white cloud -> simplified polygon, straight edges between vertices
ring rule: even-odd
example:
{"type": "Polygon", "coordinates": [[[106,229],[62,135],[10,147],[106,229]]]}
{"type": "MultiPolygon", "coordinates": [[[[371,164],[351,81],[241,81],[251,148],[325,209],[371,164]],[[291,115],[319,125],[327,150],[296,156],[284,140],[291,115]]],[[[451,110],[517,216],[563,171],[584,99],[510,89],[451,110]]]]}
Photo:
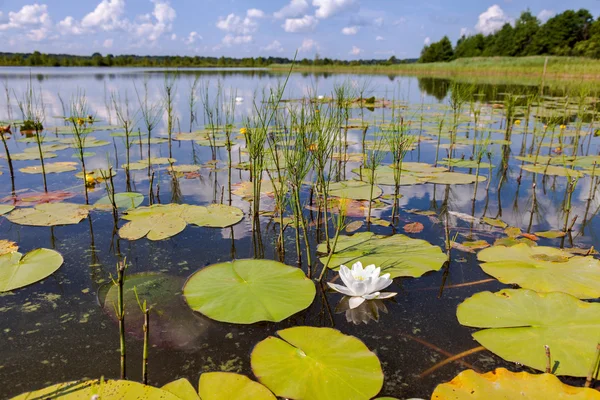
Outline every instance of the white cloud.
{"type": "Polygon", "coordinates": [[[163,34],[172,30],[172,24],[176,18],[176,13],[169,3],[161,0],[151,0],[154,4],[154,8],[152,15],[156,21],[152,21],[151,15],[143,15],[140,22],[132,24],[129,28],[132,33],[140,40],[154,42],[160,38],[163,34]]]}
{"type": "Polygon", "coordinates": [[[107,48],[111,48],[113,45],[113,39],[105,39],[103,43],[103,47],[109,49],[107,48]]]}
{"type": "Polygon", "coordinates": [[[394,24],[392,25],[396,25],[395,26],[403,24],[407,22],[407,19],[405,17],[401,17],[397,19],[392,23],[394,24]]]}
{"type": "Polygon", "coordinates": [[[464,36],[468,36],[470,34],[470,30],[468,28],[464,27],[462,28],[461,28],[459,36],[460,37],[464,36]]]}
{"type": "Polygon", "coordinates": [[[254,8],[247,10],[247,17],[250,18],[262,18],[266,15],[265,14],[262,10],[254,8]]]}
{"type": "Polygon", "coordinates": [[[299,52],[309,52],[312,50],[318,50],[319,47],[317,42],[312,39],[304,39],[299,49],[299,52]]]}
{"type": "Polygon", "coordinates": [[[555,11],[544,9],[538,14],[537,18],[543,23],[544,23],[549,19],[556,15],[555,11]]]}
{"type": "Polygon", "coordinates": [[[382,17],[378,17],[380,18],[376,18],[373,22],[374,25],[378,27],[382,27],[384,24],[384,18],[382,17]]]}
{"type": "Polygon", "coordinates": [[[124,23],[121,19],[121,17],[124,13],[125,9],[125,0],[102,0],[93,11],[87,14],[81,21],[81,26],[85,29],[89,29],[98,28],[107,31],[122,28],[124,23]]]}
{"type": "Polygon", "coordinates": [[[341,12],[346,10],[352,6],[356,5],[356,0],[313,0],[312,5],[317,8],[315,16],[320,19],[324,19],[329,18],[341,12]]]}
{"type": "Polygon", "coordinates": [[[384,37],[380,36],[376,36],[375,40],[378,41],[384,41],[385,39],[384,37]]]}
{"type": "Polygon", "coordinates": [[[354,35],[358,33],[359,29],[359,27],[357,26],[350,26],[348,27],[344,27],[341,32],[345,35],[354,35]]]}
{"type": "Polygon", "coordinates": [[[196,31],[192,31],[192,33],[191,31],[186,39],[184,39],[184,42],[189,45],[196,43],[198,40],[202,40],[202,36],[197,33],[196,31]]]}
{"type": "Polygon", "coordinates": [[[174,41],[177,39],[177,34],[173,33],[171,36],[171,40],[174,41]]]}
{"type": "Polygon", "coordinates": [[[278,53],[283,52],[284,49],[283,48],[281,44],[278,40],[274,40],[273,42],[266,46],[261,48],[262,51],[271,52],[276,52],[278,53]]]}
{"type": "Polygon", "coordinates": [[[482,33],[486,35],[491,34],[501,29],[503,25],[512,21],[497,4],[490,6],[484,13],[479,15],[478,21],[475,27],[476,31],[482,33]]]}
{"type": "Polygon", "coordinates": [[[227,34],[222,40],[222,44],[229,47],[229,46],[242,44],[246,44],[252,42],[253,38],[251,35],[237,35],[227,34]]]}
{"type": "Polygon", "coordinates": [[[258,24],[252,18],[248,17],[242,18],[232,13],[224,18],[219,16],[216,26],[220,29],[224,31],[233,33],[237,35],[247,35],[254,32],[258,29],[258,24]]]}
{"type": "Polygon", "coordinates": [[[363,51],[364,50],[356,46],[353,46],[349,54],[356,56],[360,55],[363,51]]]}
{"type": "Polygon", "coordinates": [[[43,4],[42,5],[35,3],[35,4],[23,6],[18,12],[8,12],[8,21],[5,23],[0,23],[0,30],[17,29],[26,28],[30,29],[35,26],[43,26],[47,28],[51,25],[51,19],[47,10],[47,5],[43,4]]]}
{"type": "Polygon", "coordinates": [[[58,23],[58,27],[61,33],[66,34],[79,35],[84,33],[83,29],[72,16],[68,16],[58,23]]]}
{"type": "Polygon", "coordinates": [[[431,40],[430,37],[426,37],[424,40],[424,44],[426,45],[430,45],[431,44],[431,40]]]}
{"type": "Polygon", "coordinates": [[[309,3],[305,0],[291,0],[291,2],[273,14],[275,18],[279,19],[290,18],[295,18],[299,17],[303,15],[307,12],[309,8],[309,3]]]}
{"type": "Polygon", "coordinates": [[[286,32],[294,33],[299,32],[306,32],[314,30],[318,23],[318,20],[314,16],[306,15],[301,18],[287,18],[282,26],[286,32]]]}

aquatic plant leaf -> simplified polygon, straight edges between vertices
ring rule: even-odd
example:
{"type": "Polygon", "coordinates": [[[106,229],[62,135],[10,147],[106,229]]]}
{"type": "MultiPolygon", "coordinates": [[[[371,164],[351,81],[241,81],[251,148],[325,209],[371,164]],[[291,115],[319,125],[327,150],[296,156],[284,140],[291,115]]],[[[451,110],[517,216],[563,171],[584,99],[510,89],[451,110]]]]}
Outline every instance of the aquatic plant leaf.
{"type": "Polygon", "coordinates": [[[510,237],[506,237],[504,238],[500,238],[495,240],[493,244],[495,246],[502,246],[511,247],[520,244],[524,244],[528,246],[537,246],[537,243],[529,238],[524,237],[520,238],[510,237]]]}
{"type": "Polygon", "coordinates": [[[100,382],[97,380],[82,382],[70,382],[53,385],[44,389],[25,393],[15,397],[11,400],[59,399],[62,400],[90,400],[95,394],[100,399],[121,400],[134,399],[157,400],[181,400],[179,397],[167,391],[138,383],[133,381],[123,380],[111,380],[100,382]]]}
{"type": "Polygon", "coordinates": [[[488,179],[484,176],[480,175],[478,176],[474,175],[455,172],[441,172],[439,173],[433,174],[431,178],[427,179],[427,183],[441,184],[448,185],[454,185],[471,184],[477,182],[483,182],[488,179]]]}
{"type": "Polygon", "coordinates": [[[201,400],[196,390],[188,380],[184,378],[182,378],[175,381],[168,383],[160,388],[165,391],[167,391],[175,395],[182,400],[201,400]]]}
{"type": "Polygon", "coordinates": [[[1,240],[0,241],[0,255],[2,255],[18,251],[19,246],[14,242],[9,240],[3,239],[1,240]]]}
{"type": "Polygon", "coordinates": [[[582,177],[585,175],[580,171],[571,169],[560,166],[548,165],[539,165],[541,164],[533,165],[529,164],[525,164],[520,167],[524,170],[535,173],[540,173],[546,175],[558,176],[569,177],[582,177]]]}
{"type": "MultiPolygon", "coordinates": [[[[342,264],[350,266],[356,261],[360,261],[365,265],[373,264],[381,268],[381,274],[390,273],[391,278],[403,276],[410,277],[419,277],[427,272],[440,270],[447,257],[438,246],[434,246],[424,240],[416,239],[400,234],[389,236],[378,236],[371,232],[361,232],[351,236],[340,236],[328,268],[336,269],[342,264]]],[[[327,254],[326,244],[322,243],[317,248],[318,253],[327,254]]],[[[325,264],[328,256],[320,257],[321,262],[325,264]]]]}
{"type": "Polygon", "coordinates": [[[522,287],[542,292],[551,292],[555,291],[564,292],[582,299],[591,299],[600,297],[600,261],[591,256],[577,256],[556,248],[544,246],[531,247],[525,244],[517,244],[509,249],[504,246],[495,246],[485,249],[478,253],[478,259],[483,262],[480,267],[488,274],[507,284],[517,284],[522,287]]]}
{"type": "Polygon", "coordinates": [[[22,194],[15,197],[10,196],[4,199],[14,201],[14,204],[20,206],[28,206],[46,203],[59,202],[63,200],[75,197],[75,193],[70,192],[61,190],[55,190],[57,191],[43,192],[32,192],[22,194]]]}
{"type": "Polygon", "coordinates": [[[478,167],[481,169],[487,168],[489,169],[494,167],[494,165],[491,165],[487,162],[478,162],[477,160],[473,160],[456,158],[449,159],[445,158],[441,161],[439,161],[439,164],[446,165],[451,167],[462,168],[475,169],[478,167]]]}
{"type": "Polygon", "coordinates": [[[24,255],[15,251],[0,256],[0,292],[4,292],[9,291],[26,286],[39,281],[54,273],[63,264],[63,258],[60,253],[53,250],[41,248],[31,251],[24,255]]]}
{"type": "MultiPolygon", "coordinates": [[[[146,301],[150,310],[150,344],[154,346],[173,349],[194,349],[202,343],[201,339],[210,326],[211,321],[196,314],[182,301],[181,294],[185,278],[159,273],[146,272],[126,275],[124,283],[124,303],[132,305],[125,308],[125,317],[127,321],[125,327],[127,334],[139,340],[143,340],[143,332],[144,316],[137,305],[136,290],[140,301],[146,301]]],[[[99,289],[98,300],[105,314],[117,322],[115,309],[118,299],[118,288],[110,282],[99,289]]]]}
{"type": "Polygon", "coordinates": [[[0,215],[3,215],[12,211],[15,207],[12,205],[8,205],[0,204],[0,215]]]}
{"type": "Polygon", "coordinates": [[[464,370],[449,382],[438,385],[433,392],[431,400],[489,400],[512,399],[520,398],[534,400],[543,400],[551,398],[557,400],[600,400],[600,392],[589,388],[576,387],[564,384],[555,376],[549,373],[539,374],[532,374],[525,372],[512,372],[503,368],[499,368],[494,371],[480,374],[472,370],[464,370]]]}
{"type": "Polygon", "coordinates": [[[508,227],[508,224],[507,224],[503,221],[499,219],[495,219],[487,217],[483,217],[482,220],[485,223],[491,226],[501,228],[503,229],[508,227]]]}
{"type": "Polygon", "coordinates": [[[373,200],[381,196],[384,191],[376,185],[373,186],[373,197],[370,199],[371,189],[371,185],[365,182],[354,180],[349,180],[347,181],[343,181],[332,183],[330,185],[328,194],[331,196],[355,200],[373,200]]]}
{"type": "Polygon", "coordinates": [[[346,232],[351,233],[355,232],[356,231],[361,228],[364,224],[364,222],[362,221],[354,221],[348,224],[347,224],[345,228],[346,232]]]}
{"type": "Polygon", "coordinates": [[[5,217],[15,224],[34,226],[51,226],[77,224],[82,220],[87,217],[89,212],[84,206],[71,203],[46,203],[39,204],[32,208],[20,208],[13,211],[5,217]]]}
{"type": "Polygon", "coordinates": [[[190,308],[218,321],[243,324],[249,324],[261,321],[269,321],[278,322],[308,307],[313,301],[316,291],[313,282],[305,276],[301,269],[288,266],[277,261],[256,259],[245,259],[211,265],[196,272],[190,276],[183,289],[183,294],[190,308]]]}
{"type": "MultiPolygon", "coordinates": [[[[20,161],[39,160],[40,158],[39,153],[37,152],[24,152],[22,153],[12,153],[10,156],[13,161],[20,161]]],[[[56,158],[58,155],[55,153],[43,153],[44,160],[45,159],[56,158]]],[[[1,155],[0,156],[0,157],[5,158],[5,156],[1,155]]]]}
{"type": "Polygon", "coordinates": [[[363,342],[356,338],[342,333],[335,329],[300,326],[277,331],[278,337],[269,337],[257,344],[251,354],[251,367],[258,379],[278,396],[287,398],[319,400],[369,400],[381,390],[383,383],[383,372],[377,356],[368,349],[363,342]]]}
{"type": "Polygon", "coordinates": [[[419,233],[423,231],[424,227],[422,223],[418,222],[413,222],[415,223],[411,223],[405,224],[403,228],[405,232],[410,233],[419,233]]]}
{"type": "Polygon", "coordinates": [[[542,232],[535,232],[535,235],[544,238],[552,239],[556,238],[560,238],[566,236],[566,233],[563,231],[546,231],[542,232]]]}
{"type": "Polygon", "coordinates": [[[56,162],[52,163],[44,163],[44,170],[41,165],[25,167],[18,170],[23,173],[32,174],[41,174],[45,172],[46,174],[53,173],[57,173],[73,171],[77,170],[77,163],[73,162],[56,162]]]}
{"type": "Polygon", "coordinates": [[[167,213],[155,212],[149,212],[146,217],[134,218],[120,228],[118,232],[120,237],[129,240],[137,240],[146,237],[150,240],[154,241],[163,240],[168,238],[174,236],[184,230],[187,225],[186,221],[176,215],[171,215],[167,213]]]}
{"type": "Polygon", "coordinates": [[[168,167],[168,171],[172,172],[181,173],[185,173],[196,172],[200,170],[202,166],[198,165],[185,165],[181,164],[183,165],[176,165],[170,166],[168,167]]]}
{"type": "Polygon", "coordinates": [[[243,375],[227,372],[208,372],[201,375],[199,381],[199,395],[202,400],[220,400],[225,399],[248,400],[277,400],[271,391],[261,384],[250,379],[243,375]]]}
{"type": "Polygon", "coordinates": [[[212,204],[206,207],[194,206],[196,207],[187,207],[187,209],[182,212],[182,217],[188,224],[192,224],[203,227],[210,227],[225,228],[236,224],[244,218],[244,214],[242,210],[236,207],[220,204],[212,204]]]}
{"type": "Polygon", "coordinates": [[[473,333],[474,339],[489,350],[508,361],[520,363],[538,370],[545,370],[547,362],[544,346],[549,346],[551,353],[553,374],[558,375],[566,375],[580,377],[586,377],[590,366],[594,362],[600,327],[600,304],[584,302],[568,294],[559,292],[541,293],[525,289],[506,289],[496,293],[484,292],[473,295],[458,306],[457,313],[458,320],[462,325],[478,328],[489,328],[473,333]]]}
{"type": "MultiPolygon", "coordinates": [[[[116,193],[114,196],[114,200],[116,205],[119,210],[129,210],[137,207],[144,201],[144,197],[141,193],[131,192],[126,192],[122,193],[116,193]]],[[[112,210],[112,200],[109,196],[105,196],[100,199],[93,204],[95,208],[112,210]]]]}
{"type": "Polygon", "coordinates": [[[123,164],[120,166],[124,169],[130,168],[128,170],[142,170],[146,169],[151,165],[163,165],[172,164],[176,162],[177,160],[173,158],[160,157],[150,158],[150,164],[147,159],[129,163],[129,167],[127,164],[123,164]]]}

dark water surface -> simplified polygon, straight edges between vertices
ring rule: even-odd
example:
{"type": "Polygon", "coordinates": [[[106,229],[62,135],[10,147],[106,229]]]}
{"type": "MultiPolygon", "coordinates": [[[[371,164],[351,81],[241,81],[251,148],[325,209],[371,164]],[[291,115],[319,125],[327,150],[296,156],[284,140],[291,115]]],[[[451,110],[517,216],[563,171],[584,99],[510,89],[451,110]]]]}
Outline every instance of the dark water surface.
{"type": "MultiPolygon", "coordinates": [[[[22,254],[40,247],[56,249],[64,256],[64,265],[48,279],[0,296],[0,397],[5,398],[54,383],[84,378],[119,377],[118,330],[111,307],[102,307],[102,296],[98,296],[114,274],[119,251],[132,263],[126,274],[153,272],[164,274],[172,287],[180,287],[191,273],[209,264],[254,256],[249,203],[233,195],[233,204],[246,212],[246,218],[232,228],[216,229],[188,226],[182,233],[161,242],[121,240],[115,233],[111,213],[94,211],[79,224],[52,228],[19,226],[0,216],[0,238],[18,242],[22,254]]],[[[453,250],[450,268],[418,278],[398,278],[389,290],[398,293],[394,301],[384,302],[388,313],[381,313],[379,321],[355,325],[335,309],[341,295],[318,289],[315,301],[308,309],[279,323],[262,323],[246,326],[214,322],[190,310],[179,296],[165,296],[166,311],[159,326],[153,326],[149,371],[150,383],[159,386],[183,376],[196,385],[202,371],[226,370],[251,375],[250,354],[254,345],[280,329],[300,325],[332,327],[359,338],[380,357],[386,378],[381,395],[428,398],[437,384],[449,380],[468,366],[454,361],[422,379],[418,375],[445,358],[480,345],[470,337],[475,330],[459,325],[455,315],[457,305],[474,293],[506,287],[496,281],[472,285],[451,287],[490,278],[479,268],[476,255],[453,250]]],[[[402,187],[399,233],[407,222],[421,222],[425,227],[424,232],[408,235],[445,248],[444,226],[438,218],[404,212],[411,209],[440,211],[443,207],[458,213],[502,219],[511,226],[533,231],[562,228],[568,178],[537,175],[537,208],[532,216],[532,173],[520,171],[520,162],[512,158],[521,152],[524,134],[513,134],[511,146],[496,144],[489,147],[495,169],[480,171],[492,181],[480,183],[473,203],[474,185],[447,186],[428,184],[402,187]]],[[[0,77],[19,97],[30,80],[42,90],[48,125],[60,125],[62,120],[51,118],[65,114],[59,95],[66,105],[78,89],[85,90],[89,106],[102,125],[116,122],[114,112],[106,111],[111,91],[127,92],[133,109],[137,109],[136,93],[147,79],[152,100],[160,99],[165,71],[134,69],[49,69],[1,68],[0,77]]],[[[356,87],[367,87],[370,96],[394,98],[410,105],[407,119],[422,107],[425,113],[439,112],[448,101],[449,81],[443,80],[380,76],[292,74],[285,97],[297,98],[311,94],[331,95],[334,85],[347,82],[356,87]]],[[[263,71],[186,71],[176,77],[176,111],[182,131],[189,131],[188,89],[197,73],[210,82],[212,96],[219,81],[227,93],[231,87],[245,100],[236,107],[236,121],[253,113],[253,95],[282,81],[284,76],[263,71]]],[[[219,169],[202,168],[200,178],[174,180],[163,167],[156,170],[160,201],[205,205],[227,199],[227,151],[222,147],[218,151],[219,169]]],[[[600,205],[597,199],[588,201],[593,181],[588,175],[579,180],[573,198],[571,216],[578,215],[571,239],[540,239],[539,245],[599,247],[597,210],[600,205]]],[[[121,137],[111,137],[109,130],[91,134],[112,144],[88,150],[97,154],[86,159],[89,168],[107,167],[107,157],[113,165],[121,165],[126,157],[121,137]]],[[[450,232],[486,240],[504,237],[501,230],[449,216],[450,232]]],[[[142,346],[139,321],[132,321],[128,329],[128,376],[140,380],[142,346]]],[[[212,158],[210,148],[196,146],[189,142],[173,142],[173,156],[179,164],[204,163],[212,158]]],[[[70,172],[48,175],[49,190],[66,190],[76,194],[69,202],[84,203],[82,182],[70,172]]],[[[522,368],[485,351],[466,357],[463,362],[483,372],[504,366],[516,372],[522,368]]],[[[266,259],[277,259],[275,244],[279,227],[266,217],[260,226],[266,259]]],[[[16,189],[22,193],[43,192],[42,176],[16,173],[16,189]]],[[[406,161],[435,162],[435,141],[431,139],[407,154],[406,161]]],[[[0,198],[10,195],[11,183],[6,160],[0,159],[0,198]]],[[[146,170],[133,173],[133,189],[145,195],[148,205],[148,180],[146,170]]],[[[296,260],[293,229],[286,230],[286,263],[294,266],[296,260]]],[[[598,139],[584,135],[580,142],[584,154],[598,154],[598,139]]],[[[483,86],[485,103],[512,88],[483,86]]],[[[360,152],[361,130],[349,130],[348,140],[355,143],[349,150],[360,152]]],[[[363,110],[365,120],[382,119],[390,109],[363,110]]],[[[74,161],[74,149],[66,149],[47,162],[74,161]]],[[[9,142],[13,154],[36,144],[17,142],[18,133],[9,142]]],[[[152,156],[168,157],[168,143],[152,145],[152,156]]],[[[115,178],[117,192],[125,192],[125,173],[120,169],[115,178]]],[[[248,181],[248,171],[233,170],[233,182],[248,181]]],[[[90,193],[90,204],[105,195],[103,184],[90,193]]],[[[146,155],[146,148],[132,147],[132,162],[146,155]]],[[[0,101],[0,121],[9,117],[5,96],[0,101]]],[[[389,220],[391,207],[374,210],[376,216],[389,220]]],[[[372,226],[375,233],[393,234],[393,227],[372,226]]],[[[467,146],[457,148],[456,155],[470,158],[471,148],[467,146]]],[[[38,165],[39,161],[15,161],[15,168],[38,165]]],[[[10,108],[13,118],[21,119],[14,97],[10,108]]],[[[165,136],[165,117],[156,131],[157,136],[165,136]]],[[[274,200],[264,197],[263,208],[272,209],[274,200]]],[[[347,178],[354,176],[350,171],[360,163],[347,163],[347,178]]],[[[195,130],[203,126],[201,102],[197,108],[200,118],[195,130]]],[[[310,230],[313,252],[317,243],[315,229],[310,230]]],[[[465,105],[461,114],[469,116],[469,104],[465,105]]],[[[534,86],[519,88],[524,91],[539,90],[534,86]]],[[[494,140],[504,138],[502,133],[493,133],[494,140]]],[[[353,117],[362,117],[359,109],[353,110],[353,117]]],[[[542,147],[544,156],[553,149],[542,147]]],[[[391,193],[391,187],[383,187],[385,193],[391,193]]],[[[232,152],[237,159],[238,145],[232,152]]]]}

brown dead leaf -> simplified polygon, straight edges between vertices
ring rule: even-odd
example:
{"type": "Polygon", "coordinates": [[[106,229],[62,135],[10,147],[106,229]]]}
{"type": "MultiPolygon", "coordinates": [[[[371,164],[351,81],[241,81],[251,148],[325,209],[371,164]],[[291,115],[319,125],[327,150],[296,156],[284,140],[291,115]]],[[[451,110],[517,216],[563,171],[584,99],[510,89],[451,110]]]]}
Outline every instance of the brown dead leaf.
{"type": "Polygon", "coordinates": [[[403,228],[405,232],[410,233],[418,233],[422,232],[424,228],[423,224],[422,224],[418,222],[414,222],[414,223],[405,224],[403,228]]]}

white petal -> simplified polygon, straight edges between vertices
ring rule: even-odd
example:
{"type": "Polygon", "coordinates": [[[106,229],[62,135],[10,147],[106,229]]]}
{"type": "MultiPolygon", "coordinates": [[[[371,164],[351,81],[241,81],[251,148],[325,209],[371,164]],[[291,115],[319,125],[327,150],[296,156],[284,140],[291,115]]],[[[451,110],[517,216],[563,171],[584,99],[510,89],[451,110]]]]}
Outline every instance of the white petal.
{"type": "Polygon", "coordinates": [[[361,296],[368,293],[367,291],[368,287],[367,282],[363,281],[354,281],[351,287],[350,288],[353,292],[353,296],[361,296]]]}
{"type": "Polygon", "coordinates": [[[359,261],[357,261],[357,262],[353,264],[352,269],[353,272],[361,272],[363,271],[363,267],[361,262],[359,261]]]}
{"type": "Polygon", "coordinates": [[[365,271],[370,275],[374,274],[373,273],[376,269],[375,265],[372,264],[365,267],[365,271]]]}
{"type": "Polygon", "coordinates": [[[391,292],[383,292],[382,294],[381,292],[377,298],[380,299],[385,299],[393,297],[397,295],[397,293],[391,292]]]}
{"type": "Polygon", "coordinates": [[[342,265],[341,267],[340,265],[339,275],[341,279],[346,287],[351,287],[353,282],[354,282],[354,277],[353,277],[351,272],[346,266],[342,265]]]}
{"type": "Polygon", "coordinates": [[[374,282],[374,284],[371,291],[373,292],[376,291],[381,291],[381,290],[386,288],[392,284],[394,282],[393,281],[389,279],[379,278],[375,284],[374,282]]]}
{"type": "Polygon", "coordinates": [[[363,297],[351,297],[349,301],[349,303],[350,309],[354,309],[360,306],[365,300],[363,297]]]}
{"type": "Polygon", "coordinates": [[[338,292],[349,296],[355,296],[355,293],[350,289],[344,286],[335,284],[329,282],[327,283],[329,287],[338,292]]]}

